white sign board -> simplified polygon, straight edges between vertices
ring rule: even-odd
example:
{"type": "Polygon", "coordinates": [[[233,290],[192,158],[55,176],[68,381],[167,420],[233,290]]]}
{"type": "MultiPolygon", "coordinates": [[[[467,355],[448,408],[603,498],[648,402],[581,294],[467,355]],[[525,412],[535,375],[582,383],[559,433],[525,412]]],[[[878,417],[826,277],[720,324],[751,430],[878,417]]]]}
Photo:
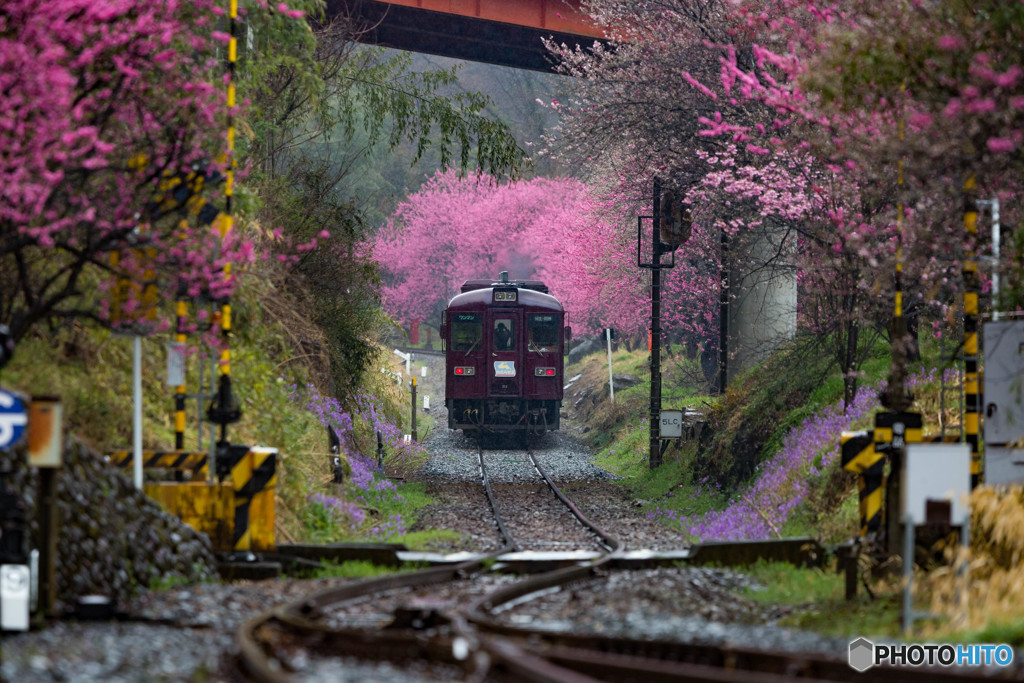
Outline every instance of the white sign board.
{"type": "Polygon", "coordinates": [[[185,385],[186,377],[186,344],[182,342],[168,342],[166,346],[167,358],[167,378],[166,382],[168,386],[176,387],[185,385]]]}
{"type": "Polygon", "coordinates": [[[909,516],[914,525],[926,524],[926,501],[951,501],[950,523],[954,526],[962,526],[967,522],[969,515],[966,499],[970,491],[970,446],[965,443],[911,443],[906,446],[904,505],[902,518],[909,516]]]}
{"type": "Polygon", "coordinates": [[[515,361],[494,361],[494,377],[516,377],[515,361]]]}
{"type": "Polygon", "coordinates": [[[682,438],[683,411],[679,410],[662,410],[660,414],[660,434],[661,438],[682,438]]]}

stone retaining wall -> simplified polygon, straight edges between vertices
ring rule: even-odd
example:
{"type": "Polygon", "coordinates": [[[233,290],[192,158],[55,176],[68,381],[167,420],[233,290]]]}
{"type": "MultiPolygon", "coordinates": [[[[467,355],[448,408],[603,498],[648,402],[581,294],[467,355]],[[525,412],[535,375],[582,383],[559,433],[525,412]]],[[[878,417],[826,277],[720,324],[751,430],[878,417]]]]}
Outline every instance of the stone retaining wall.
{"type": "MultiPolygon", "coordinates": [[[[105,463],[101,456],[72,437],[65,441],[64,466],[58,476],[58,490],[60,529],[57,554],[58,614],[73,605],[81,595],[98,594],[108,596],[122,606],[138,590],[162,583],[203,581],[216,578],[215,559],[209,539],[162,510],[159,505],[134,488],[130,479],[105,463]]],[[[32,546],[38,547],[38,529],[35,518],[38,489],[38,473],[27,465],[25,451],[0,452],[0,471],[13,470],[1,484],[20,495],[30,522],[32,546]]]]}

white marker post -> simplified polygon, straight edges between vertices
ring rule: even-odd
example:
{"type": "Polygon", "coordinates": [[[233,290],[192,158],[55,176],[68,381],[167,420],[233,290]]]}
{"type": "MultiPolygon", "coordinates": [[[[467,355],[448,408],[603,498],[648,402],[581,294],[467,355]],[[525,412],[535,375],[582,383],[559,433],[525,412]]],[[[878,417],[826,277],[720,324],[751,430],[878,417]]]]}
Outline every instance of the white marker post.
{"type": "Polygon", "coordinates": [[[133,339],[133,477],[135,487],[140,490],[143,488],[142,445],[142,363],[141,336],[135,335],[133,339]]]}
{"type": "Polygon", "coordinates": [[[608,362],[609,374],[609,386],[611,403],[614,404],[614,396],[613,373],[611,351],[611,328],[606,328],[606,338],[608,362]]]}
{"type": "Polygon", "coordinates": [[[394,353],[402,359],[405,363],[405,368],[406,374],[411,374],[410,366],[412,354],[410,353],[404,353],[397,349],[394,349],[394,353]]]}

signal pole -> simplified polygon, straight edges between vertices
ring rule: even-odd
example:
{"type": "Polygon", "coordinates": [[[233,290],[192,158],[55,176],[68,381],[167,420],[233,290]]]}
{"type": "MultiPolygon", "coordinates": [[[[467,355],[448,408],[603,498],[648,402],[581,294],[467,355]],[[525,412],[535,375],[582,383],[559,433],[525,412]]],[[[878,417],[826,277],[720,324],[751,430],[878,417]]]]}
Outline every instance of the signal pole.
{"type": "Polygon", "coordinates": [[[651,288],[652,298],[650,368],[651,374],[649,468],[654,469],[661,465],[660,436],[661,388],[660,353],[660,325],[661,291],[660,273],[661,267],[661,243],[659,231],[661,220],[660,202],[661,204],[661,183],[659,178],[655,176],[653,185],[651,288]]]}

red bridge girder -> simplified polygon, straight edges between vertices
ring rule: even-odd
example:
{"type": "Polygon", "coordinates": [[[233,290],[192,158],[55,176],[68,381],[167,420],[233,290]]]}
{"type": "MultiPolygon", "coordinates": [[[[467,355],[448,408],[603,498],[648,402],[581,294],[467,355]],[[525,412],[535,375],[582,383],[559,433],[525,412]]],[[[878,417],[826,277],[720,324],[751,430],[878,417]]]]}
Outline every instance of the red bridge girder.
{"type": "Polygon", "coordinates": [[[553,63],[541,39],[552,38],[556,43],[589,48],[595,40],[604,42],[603,31],[597,27],[579,9],[579,0],[327,0],[327,16],[354,17],[361,25],[360,42],[411,51],[533,70],[552,71],[553,63]]]}
{"type": "Polygon", "coordinates": [[[580,9],[580,0],[382,0],[383,4],[399,5],[492,21],[594,38],[604,38],[603,30],[595,25],[580,9]]]}

